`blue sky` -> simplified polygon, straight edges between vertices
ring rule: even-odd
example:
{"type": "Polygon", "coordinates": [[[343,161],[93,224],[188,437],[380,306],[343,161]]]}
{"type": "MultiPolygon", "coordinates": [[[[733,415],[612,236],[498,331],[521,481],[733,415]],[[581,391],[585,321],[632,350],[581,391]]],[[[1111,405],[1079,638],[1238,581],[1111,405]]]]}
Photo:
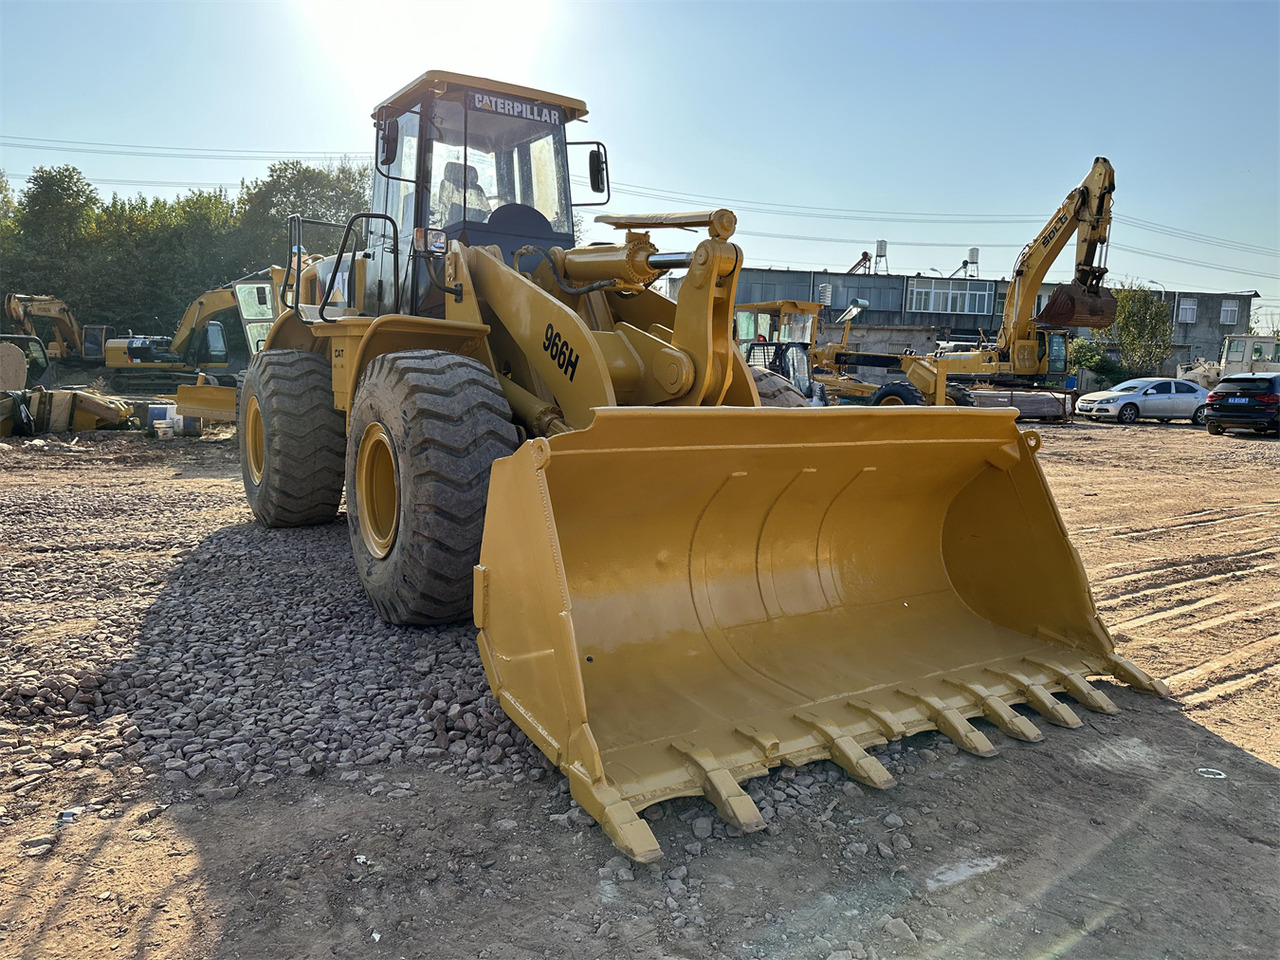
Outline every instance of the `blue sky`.
{"type": "MultiPolygon", "coordinates": [[[[376,103],[427,69],[455,70],[544,88],[586,100],[592,113],[578,135],[607,142],[615,191],[609,213],[738,206],[740,239],[750,263],[844,270],[879,238],[887,239],[893,272],[954,271],[971,246],[980,246],[982,276],[1001,276],[1099,154],[1117,168],[1111,276],[1157,281],[1170,289],[1259,290],[1271,308],[1280,308],[1280,3],[730,3],[242,2],[32,3],[3,0],[0,4],[0,166],[18,178],[37,165],[75,163],[104,192],[176,195],[193,185],[230,184],[264,174],[271,158],[370,153],[376,103]],[[21,137],[76,142],[37,148],[21,137]]],[[[1066,254],[1049,278],[1070,275],[1066,254]]]]}

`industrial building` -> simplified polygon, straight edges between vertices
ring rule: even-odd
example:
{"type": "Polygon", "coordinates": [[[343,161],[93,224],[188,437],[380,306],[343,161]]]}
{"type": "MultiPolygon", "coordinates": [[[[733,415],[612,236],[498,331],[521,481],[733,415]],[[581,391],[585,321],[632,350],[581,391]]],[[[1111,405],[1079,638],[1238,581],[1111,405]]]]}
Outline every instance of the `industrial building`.
{"type": "MultiPolygon", "coordinates": [[[[940,341],[975,341],[982,335],[993,338],[1001,324],[1009,282],[1007,278],[991,279],[978,277],[978,251],[972,248],[964,269],[969,276],[902,275],[883,272],[838,273],[793,269],[745,267],[741,272],[736,299],[738,303],[796,300],[829,304],[820,314],[819,343],[840,338],[843,329],[833,322],[854,299],[869,302],[850,334],[850,347],[861,351],[899,353],[909,348],[917,353],[931,353],[940,341]]],[[[1178,364],[1200,357],[1218,357],[1224,335],[1248,332],[1251,305],[1258,291],[1227,293],[1167,290],[1159,293],[1169,303],[1174,325],[1173,351],[1160,372],[1172,376],[1178,364]]],[[[1036,310],[1040,309],[1058,285],[1046,282],[1038,292],[1036,310]]],[[[678,280],[671,285],[670,294],[678,288],[678,280]]]]}

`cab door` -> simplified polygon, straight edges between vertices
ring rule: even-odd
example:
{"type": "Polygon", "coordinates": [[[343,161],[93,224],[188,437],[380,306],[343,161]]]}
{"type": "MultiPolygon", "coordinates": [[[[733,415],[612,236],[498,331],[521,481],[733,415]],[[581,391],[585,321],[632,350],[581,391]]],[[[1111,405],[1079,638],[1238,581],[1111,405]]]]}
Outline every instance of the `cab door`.
{"type": "Polygon", "coordinates": [[[412,304],[394,302],[398,278],[402,301],[409,299],[413,235],[416,224],[416,215],[419,156],[419,111],[415,109],[393,118],[381,121],[375,162],[372,212],[391,217],[395,222],[395,228],[385,219],[368,219],[367,249],[372,253],[364,285],[363,312],[374,317],[399,310],[412,311],[412,304]],[[401,276],[396,277],[397,265],[401,276]]]}

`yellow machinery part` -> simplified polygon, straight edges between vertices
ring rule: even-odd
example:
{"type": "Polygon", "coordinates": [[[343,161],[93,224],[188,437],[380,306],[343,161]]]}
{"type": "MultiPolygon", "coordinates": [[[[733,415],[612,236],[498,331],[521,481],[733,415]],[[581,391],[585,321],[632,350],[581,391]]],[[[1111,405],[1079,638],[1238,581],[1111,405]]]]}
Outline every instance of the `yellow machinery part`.
{"type": "Polygon", "coordinates": [[[966,718],[984,716],[1015,737],[1041,739],[1037,728],[1008,705],[1027,702],[1051,722],[1075,726],[1079,719],[1052,695],[1063,691],[1093,710],[1116,709],[1086,678],[1109,674],[1155,694],[1168,690],[1116,654],[1035,457],[1039,436],[1017,431],[1011,410],[832,408],[824,409],[600,408],[588,429],[530,441],[493,467],[482,553],[476,572],[475,611],[485,669],[502,707],[569,777],[573,795],[627,855],[644,862],[662,854],[639,810],[666,798],[705,794],[730,823],[749,832],[765,823],[739,783],[777,766],[830,758],[864,783],[883,788],[894,780],[864,747],[935,728],[969,751],[989,756],[993,745],[966,718]]]}
{"type": "Polygon", "coordinates": [[[196,417],[207,420],[236,422],[236,401],[237,389],[232,386],[214,386],[201,383],[197,385],[185,384],[178,385],[173,398],[177,406],[177,413],[182,416],[196,417]]]}

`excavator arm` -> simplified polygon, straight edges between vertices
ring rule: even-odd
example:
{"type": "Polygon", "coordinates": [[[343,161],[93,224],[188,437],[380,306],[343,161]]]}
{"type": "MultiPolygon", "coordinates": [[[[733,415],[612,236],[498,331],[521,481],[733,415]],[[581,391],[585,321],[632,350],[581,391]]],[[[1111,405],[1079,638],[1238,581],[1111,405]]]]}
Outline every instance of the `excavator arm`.
{"type": "Polygon", "coordinates": [[[207,326],[210,318],[218,313],[236,306],[235,293],[233,287],[224,287],[208,291],[189,304],[182,317],[170,345],[170,352],[180,356],[185,356],[188,349],[197,338],[199,333],[207,326]]]}
{"type": "Polygon", "coordinates": [[[31,336],[38,336],[32,318],[48,319],[52,325],[54,342],[49,344],[51,356],[63,358],[82,355],[84,347],[82,330],[68,305],[59,299],[43,295],[10,294],[5,297],[5,311],[16,327],[16,332],[31,336]]]}
{"type": "Polygon", "coordinates": [[[1070,193],[1036,238],[1024,248],[1015,265],[997,346],[1000,355],[1010,357],[1018,367],[1018,344],[1035,343],[1037,325],[1107,327],[1114,321],[1116,303],[1102,283],[1107,272],[1104,249],[1110,230],[1112,196],[1115,187],[1113,167],[1105,157],[1097,157],[1091,170],[1078,187],[1070,193]],[[1036,296],[1048,271],[1074,233],[1077,239],[1073,283],[1058,288],[1042,313],[1033,317],[1036,296]]]}

